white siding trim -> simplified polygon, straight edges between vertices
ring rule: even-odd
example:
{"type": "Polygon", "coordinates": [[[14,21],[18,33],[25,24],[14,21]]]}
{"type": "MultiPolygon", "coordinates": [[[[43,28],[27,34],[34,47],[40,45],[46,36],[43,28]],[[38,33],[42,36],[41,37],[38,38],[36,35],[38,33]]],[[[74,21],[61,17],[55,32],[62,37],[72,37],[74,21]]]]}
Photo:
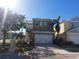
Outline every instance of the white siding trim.
{"type": "Polygon", "coordinates": [[[55,32],[43,31],[31,31],[34,33],[53,33],[55,32]]]}

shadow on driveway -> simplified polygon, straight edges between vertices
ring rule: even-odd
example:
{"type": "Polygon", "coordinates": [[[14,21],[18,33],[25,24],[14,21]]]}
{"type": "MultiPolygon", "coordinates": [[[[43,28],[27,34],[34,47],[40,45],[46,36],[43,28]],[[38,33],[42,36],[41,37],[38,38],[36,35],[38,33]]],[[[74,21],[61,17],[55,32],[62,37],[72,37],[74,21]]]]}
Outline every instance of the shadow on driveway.
{"type": "Polygon", "coordinates": [[[49,46],[45,46],[41,45],[43,46],[35,46],[35,48],[30,51],[29,54],[30,55],[32,59],[39,59],[41,57],[48,57],[55,56],[54,52],[53,51],[49,49],[49,46]]]}

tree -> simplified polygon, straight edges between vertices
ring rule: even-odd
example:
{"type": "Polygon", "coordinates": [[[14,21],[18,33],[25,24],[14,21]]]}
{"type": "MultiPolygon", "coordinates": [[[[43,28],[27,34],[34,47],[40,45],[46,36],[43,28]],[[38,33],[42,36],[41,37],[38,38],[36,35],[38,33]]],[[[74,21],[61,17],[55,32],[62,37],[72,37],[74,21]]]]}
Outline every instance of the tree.
{"type": "Polygon", "coordinates": [[[18,23],[17,28],[18,28],[22,31],[21,32],[18,36],[19,37],[21,42],[23,42],[23,39],[24,37],[22,32],[24,31],[21,29],[26,28],[26,26],[25,17],[22,15],[20,15],[18,20],[17,23],[18,23]]]}
{"type": "Polygon", "coordinates": [[[57,17],[59,18],[51,20],[50,22],[52,22],[52,23],[51,27],[53,31],[56,31],[54,32],[58,34],[56,36],[55,39],[58,39],[59,34],[60,30],[60,16],[57,17]]]}
{"type": "Polygon", "coordinates": [[[2,30],[3,34],[3,44],[5,44],[5,40],[7,36],[8,27],[4,27],[2,30]]]}
{"type": "Polygon", "coordinates": [[[23,25],[24,27],[24,23],[23,22],[25,18],[23,15],[13,14],[12,11],[8,10],[6,16],[5,22],[4,22],[2,30],[3,34],[3,44],[5,44],[5,40],[8,35],[8,33],[6,33],[10,30],[14,30],[13,31],[19,30],[23,25]],[[20,24],[18,24],[19,21],[20,24]]]}
{"type": "Polygon", "coordinates": [[[55,31],[57,32],[56,39],[58,39],[60,30],[60,15],[58,18],[54,20],[55,24],[55,31]]]}

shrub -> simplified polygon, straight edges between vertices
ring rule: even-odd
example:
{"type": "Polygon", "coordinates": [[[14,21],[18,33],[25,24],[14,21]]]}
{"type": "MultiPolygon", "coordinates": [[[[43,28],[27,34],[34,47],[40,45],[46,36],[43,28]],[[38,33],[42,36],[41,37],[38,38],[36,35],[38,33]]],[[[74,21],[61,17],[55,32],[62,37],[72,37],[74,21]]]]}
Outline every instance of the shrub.
{"type": "Polygon", "coordinates": [[[53,40],[53,43],[57,45],[60,45],[65,42],[62,40],[64,39],[61,38],[53,40]]]}
{"type": "Polygon", "coordinates": [[[24,53],[26,50],[26,48],[18,48],[14,51],[17,52],[19,52],[24,53]]]}
{"type": "Polygon", "coordinates": [[[63,43],[65,43],[65,44],[69,45],[73,45],[75,44],[71,41],[67,41],[63,43]]]}

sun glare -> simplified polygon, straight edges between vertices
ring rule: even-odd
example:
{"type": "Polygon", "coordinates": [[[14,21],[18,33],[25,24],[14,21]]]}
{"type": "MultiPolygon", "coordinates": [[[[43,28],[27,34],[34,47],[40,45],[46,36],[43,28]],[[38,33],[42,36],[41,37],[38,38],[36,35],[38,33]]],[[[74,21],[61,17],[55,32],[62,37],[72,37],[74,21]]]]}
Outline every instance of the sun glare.
{"type": "Polygon", "coordinates": [[[4,8],[6,8],[13,9],[16,5],[16,0],[0,0],[0,6],[4,8]]]}
{"type": "Polygon", "coordinates": [[[2,25],[2,29],[4,26],[4,24],[6,19],[7,11],[8,9],[13,10],[16,5],[16,0],[0,0],[0,7],[1,7],[5,8],[3,20],[2,25]]]}

